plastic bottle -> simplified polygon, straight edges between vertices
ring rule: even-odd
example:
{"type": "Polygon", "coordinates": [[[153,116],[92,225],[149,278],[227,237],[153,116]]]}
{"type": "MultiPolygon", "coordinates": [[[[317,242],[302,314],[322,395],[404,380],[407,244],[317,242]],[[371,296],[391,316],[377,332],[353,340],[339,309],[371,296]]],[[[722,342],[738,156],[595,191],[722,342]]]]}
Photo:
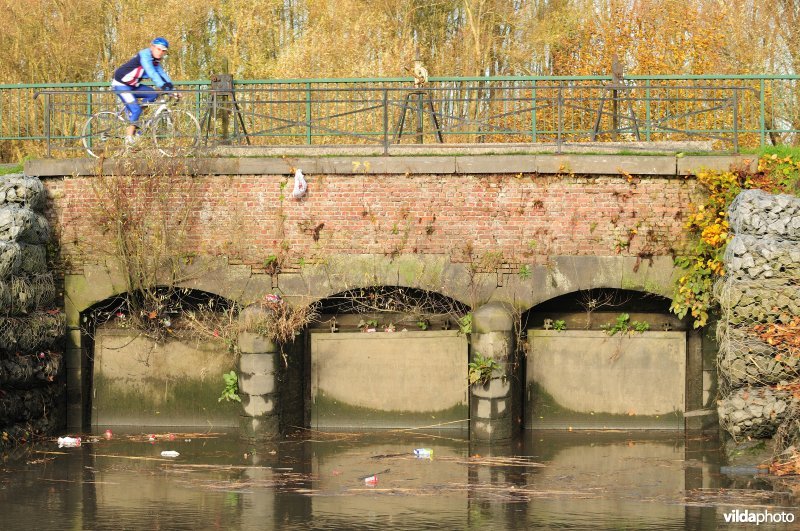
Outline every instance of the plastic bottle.
{"type": "Polygon", "coordinates": [[[180,456],[179,452],[170,450],[164,450],[166,451],[162,451],[160,455],[163,457],[168,457],[172,458],[180,456]]]}
{"type": "Polygon", "coordinates": [[[429,448],[418,448],[413,451],[415,457],[420,458],[425,458],[429,459],[432,458],[433,454],[433,450],[429,448]]]}
{"type": "Polygon", "coordinates": [[[81,438],[79,437],[75,438],[66,436],[67,437],[59,437],[57,440],[59,448],[66,447],[77,447],[81,445],[81,438]]]}

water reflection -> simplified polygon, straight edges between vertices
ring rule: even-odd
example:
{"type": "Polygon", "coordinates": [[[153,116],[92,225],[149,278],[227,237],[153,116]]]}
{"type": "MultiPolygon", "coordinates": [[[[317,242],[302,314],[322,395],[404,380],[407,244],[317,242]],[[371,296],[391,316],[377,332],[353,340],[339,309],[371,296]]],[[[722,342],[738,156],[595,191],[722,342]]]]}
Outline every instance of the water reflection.
{"type": "Polygon", "coordinates": [[[766,481],[728,477],[719,473],[719,445],[713,440],[689,437],[679,433],[527,432],[518,440],[502,446],[471,445],[459,432],[306,433],[298,438],[255,448],[238,440],[236,433],[169,435],[163,431],[152,441],[140,431],[118,431],[110,441],[99,437],[79,447],[59,450],[54,442],[5,454],[0,471],[0,529],[19,529],[393,529],[724,529],[723,512],[735,509],[793,506],[793,500],[771,490],[766,481]],[[433,459],[416,459],[411,452],[420,446],[433,449],[433,459]],[[169,449],[182,454],[176,459],[161,458],[160,452],[169,449]],[[722,487],[737,487],[743,490],[723,491],[722,487]]]}

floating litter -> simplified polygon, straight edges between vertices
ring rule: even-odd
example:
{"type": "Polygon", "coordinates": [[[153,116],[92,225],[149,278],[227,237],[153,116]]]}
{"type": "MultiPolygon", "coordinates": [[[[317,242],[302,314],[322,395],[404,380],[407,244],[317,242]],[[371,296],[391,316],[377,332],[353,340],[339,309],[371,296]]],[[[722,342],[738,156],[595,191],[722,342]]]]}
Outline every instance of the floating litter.
{"type": "Polygon", "coordinates": [[[59,448],[66,447],[76,447],[81,446],[81,438],[79,437],[75,438],[71,437],[59,437],[57,440],[59,448]]]}
{"type": "Polygon", "coordinates": [[[413,451],[415,457],[420,458],[424,458],[431,459],[433,454],[433,450],[429,448],[418,448],[413,451]]]}

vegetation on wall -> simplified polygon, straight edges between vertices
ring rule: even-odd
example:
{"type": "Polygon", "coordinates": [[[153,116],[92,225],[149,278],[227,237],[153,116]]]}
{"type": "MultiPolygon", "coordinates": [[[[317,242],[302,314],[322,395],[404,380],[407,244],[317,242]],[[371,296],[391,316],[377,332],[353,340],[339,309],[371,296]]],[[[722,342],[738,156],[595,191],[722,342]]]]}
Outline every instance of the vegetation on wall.
{"type": "Polygon", "coordinates": [[[157,163],[158,171],[147,172],[126,171],[124,175],[107,175],[100,173],[92,180],[94,196],[89,214],[99,233],[97,238],[88,238],[77,243],[85,249],[93,248],[101,256],[105,255],[115,264],[125,283],[125,318],[128,325],[159,341],[164,340],[172,328],[174,317],[180,310],[175,303],[181,299],[178,286],[182,280],[182,268],[193,258],[185,251],[192,224],[192,217],[197,210],[198,200],[194,180],[179,176],[186,173],[179,163],[157,163]]]}
{"type": "Polygon", "coordinates": [[[240,317],[236,332],[252,332],[264,337],[279,345],[283,345],[291,342],[311,323],[315,321],[318,315],[318,304],[292,306],[283,299],[273,294],[268,294],[250,308],[260,311],[252,311],[240,317]]]}
{"type": "Polygon", "coordinates": [[[112,320],[120,326],[133,329],[156,341],[182,337],[182,331],[195,336],[220,339],[234,352],[238,333],[245,331],[256,332],[277,343],[290,342],[316,315],[314,306],[292,306],[279,297],[268,295],[253,305],[257,310],[243,319],[239,318],[240,308],[237,304],[209,294],[203,297],[181,285],[208,272],[208,267],[197,260],[194,244],[198,229],[196,221],[203,198],[196,181],[179,161],[161,159],[149,160],[143,154],[141,160],[124,162],[132,166],[120,175],[109,175],[99,172],[92,181],[94,197],[88,198],[89,216],[98,234],[68,242],[79,252],[105,257],[106,264],[124,280],[124,290],[113,303],[96,309],[88,324],[112,320]]]}
{"type": "Polygon", "coordinates": [[[472,361],[468,363],[468,378],[469,384],[487,385],[495,373],[500,372],[501,367],[492,357],[484,356],[479,352],[474,352],[472,361]]]}
{"type": "Polygon", "coordinates": [[[686,253],[676,258],[676,264],[684,271],[675,286],[671,310],[682,318],[688,315],[692,318],[695,329],[706,325],[715,306],[712,292],[715,281],[724,274],[723,259],[726,244],[731,238],[728,222],[728,207],[739,192],[748,189],[761,189],[771,193],[782,193],[800,195],[800,148],[769,148],[759,157],[758,168],[754,173],[743,168],[729,171],[700,171],[696,177],[705,192],[700,202],[690,205],[690,212],[686,226],[690,239],[690,244],[686,253]]]}

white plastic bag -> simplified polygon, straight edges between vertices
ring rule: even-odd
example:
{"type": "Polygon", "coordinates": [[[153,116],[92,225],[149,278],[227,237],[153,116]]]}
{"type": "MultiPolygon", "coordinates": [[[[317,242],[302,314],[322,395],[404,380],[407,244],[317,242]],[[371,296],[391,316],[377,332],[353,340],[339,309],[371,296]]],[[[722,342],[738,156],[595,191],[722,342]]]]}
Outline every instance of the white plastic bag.
{"type": "Polygon", "coordinates": [[[292,197],[296,199],[300,199],[307,191],[307,184],[305,180],[302,172],[300,169],[296,169],[294,177],[294,188],[292,192],[292,197]]]}

